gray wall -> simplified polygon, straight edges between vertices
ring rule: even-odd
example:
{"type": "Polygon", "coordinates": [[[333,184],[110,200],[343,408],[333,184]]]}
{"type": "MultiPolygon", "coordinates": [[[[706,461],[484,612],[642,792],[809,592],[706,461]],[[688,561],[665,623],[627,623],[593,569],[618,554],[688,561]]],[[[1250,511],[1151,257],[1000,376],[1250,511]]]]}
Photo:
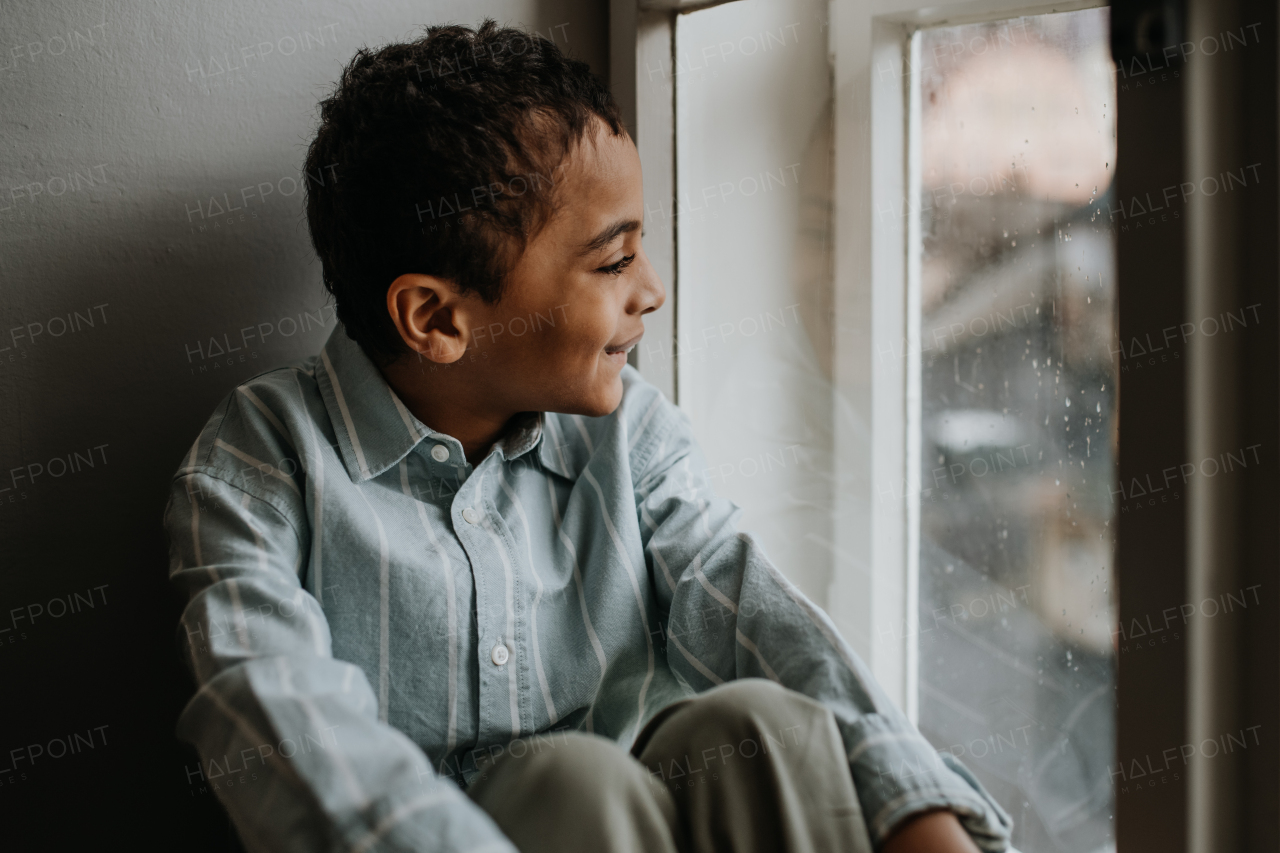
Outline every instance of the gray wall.
{"type": "Polygon", "coordinates": [[[7,0],[0,15],[0,810],[6,813],[3,847],[26,835],[49,850],[129,836],[149,846],[219,849],[226,836],[213,798],[190,787],[183,767],[196,759],[172,738],[173,721],[192,690],[175,648],[176,601],[168,587],[161,517],[169,477],[220,398],[239,382],[263,370],[317,351],[334,325],[306,233],[299,168],[316,122],[316,106],[356,48],[411,38],[429,23],[477,24],[485,15],[540,31],[603,74],[607,71],[607,5],[601,0],[389,0],[361,3],[289,0],[73,3],[68,0],[7,0]],[[79,750],[54,757],[58,739],[79,733],[79,750]]]}

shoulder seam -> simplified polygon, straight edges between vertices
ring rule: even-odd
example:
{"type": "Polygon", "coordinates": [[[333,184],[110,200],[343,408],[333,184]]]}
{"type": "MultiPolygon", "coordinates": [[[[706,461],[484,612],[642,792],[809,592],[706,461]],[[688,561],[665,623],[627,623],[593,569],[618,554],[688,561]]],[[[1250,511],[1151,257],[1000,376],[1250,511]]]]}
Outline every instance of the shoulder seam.
{"type": "Polygon", "coordinates": [[[202,460],[201,464],[206,465],[211,465],[213,451],[221,434],[221,431],[226,422],[235,394],[235,389],[232,389],[226,396],[219,408],[221,411],[221,416],[218,421],[217,427],[214,431],[205,454],[202,460]]]}
{"type": "Polygon", "coordinates": [[[276,500],[267,493],[261,495],[233,482],[224,475],[206,469],[202,466],[194,469],[186,469],[175,476],[173,482],[176,483],[188,477],[203,476],[222,483],[240,493],[245,494],[265,504],[274,510],[286,523],[294,533],[299,545],[303,547],[307,544],[297,525],[286,508],[278,506],[276,500]]]}

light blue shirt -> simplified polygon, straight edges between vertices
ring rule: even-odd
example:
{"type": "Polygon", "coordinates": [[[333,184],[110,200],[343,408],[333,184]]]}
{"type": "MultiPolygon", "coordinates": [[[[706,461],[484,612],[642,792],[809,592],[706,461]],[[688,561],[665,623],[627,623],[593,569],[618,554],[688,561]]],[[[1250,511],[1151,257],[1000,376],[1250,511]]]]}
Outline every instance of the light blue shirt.
{"type": "Polygon", "coordinates": [[[983,848],[1001,851],[1009,838],[1010,819],[954,757],[936,752],[885,696],[828,617],[780,573],[750,535],[737,529],[741,508],[713,493],[703,472],[708,468],[686,415],[629,366],[623,369],[624,396],[614,413],[596,418],[538,412],[522,415],[479,465],[467,464],[460,442],[417,421],[340,325],[317,358],[253,378],[228,395],[201,433],[175,477],[165,519],[171,543],[171,577],[187,598],[181,630],[199,689],[179,719],[179,735],[196,745],[202,763],[187,776],[217,791],[249,849],[269,851],[514,851],[492,821],[463,794],[476,772],[515,737],[566,729],[594,732],[629,746],[643,724],[667,704],[731,679],[762,676],[821,701],[834,712],[872,839],[877,845],[902,818],[931,806],[951,807],[983,848]]]}

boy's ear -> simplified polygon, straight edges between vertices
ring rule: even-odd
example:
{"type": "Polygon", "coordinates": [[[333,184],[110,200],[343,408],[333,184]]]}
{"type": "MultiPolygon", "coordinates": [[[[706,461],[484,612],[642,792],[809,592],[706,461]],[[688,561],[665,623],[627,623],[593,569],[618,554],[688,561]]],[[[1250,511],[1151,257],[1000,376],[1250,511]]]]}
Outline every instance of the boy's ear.
{"type": "Polygon", "coordinates": [[[460,296],[452,282],[434,276],[419,274],[403,274],[392,282],[387,293],[387,309],[404,343],[412,350],[434,362],[449,363],[456,361],[464,355],[470,337],[469,316],[464,299],[460,296]]]}

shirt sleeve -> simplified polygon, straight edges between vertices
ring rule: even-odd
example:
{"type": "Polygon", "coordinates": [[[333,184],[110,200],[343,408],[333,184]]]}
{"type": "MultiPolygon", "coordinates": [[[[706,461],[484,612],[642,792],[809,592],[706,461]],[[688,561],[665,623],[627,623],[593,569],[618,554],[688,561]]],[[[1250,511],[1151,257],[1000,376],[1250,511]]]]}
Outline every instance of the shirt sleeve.
{"type": "Polygon", "coordinates": [[[188,468],[174,482],[164,518],[170,539],[171,577],[186,599],[179,629],[198,688],[178,721],[178,735],[195,746],[200,758],[199,784],[216,791],[249,851],[487,851],[515,853],[515,849],[484,812],[452,782],[435,775],[424,753],[403,734],[380,719],[374,692],[360,668],[332,657],[330,632],[319,603],[303,587],[299,577],[310,544],[301,499],[282,481],[276,489],[250,481],[244,484],[188,468]]]}
{"type": "Polygon", "coordinates": [[[948,753],[937,753],[876,683],[870,671],[838,632],[830,618],[781,574],[750,535],[737,529],[742,509],[728,499],[716,496],[703,473],[709,469],[686,414],[665,400],[660,404],[653,451],[640,465],[636,495],[646,561],[663,616],[669,667],[698,691],[735,678],[765,677],[821,702],[832,710],[846,749],[855,786],[873,843],[879,847],[903,820],[927,810],[942,808],[953,810],[977,845],[988,852],[1007,850],[1012,821],[966,767],[948,753]]]}

